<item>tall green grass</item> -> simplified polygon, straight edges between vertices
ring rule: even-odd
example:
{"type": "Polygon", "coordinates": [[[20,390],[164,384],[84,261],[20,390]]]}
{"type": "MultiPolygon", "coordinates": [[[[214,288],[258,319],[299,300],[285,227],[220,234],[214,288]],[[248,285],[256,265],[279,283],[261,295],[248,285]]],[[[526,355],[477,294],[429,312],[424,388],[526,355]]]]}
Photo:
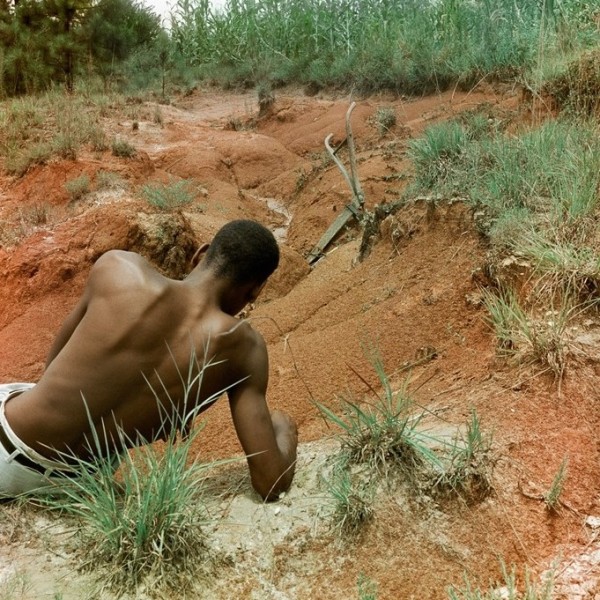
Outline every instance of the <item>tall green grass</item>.
{"type": "Polygon", "coordinates": [[[587,45],[596,39],[591,5],[585,10],[574,1],[537,3],[526,0],[485,0],[478,2],[463,0],[441,0],[434,2],[382,0],[229,0],[221,10],[214,11],[207,0],[179,0],[174,9],[172,34],[178,50],[190,64],[202,66],[208,75],[235,83],[254,83],[266,78],[278,83],[299,82],[327,86],[350,86],[364,93],[384,89],[407,93],[419,93],[445,88],[457,82],[469,85],[486,76],[506,78],[537,65],[541,46],[546,56],[587,45]]]}
{"type": "Polygon", "coordinates": [[[598,232],[595,216],[599,206],[600,172],[600,140],[597,134],[597,126],[591,121],[565,120],[549,121],[537,129],[524,132],[519,136],[482,128],[482,124],[473,118],[463,122],[449,122],[436,125],[426,131],[424,137],[411,142],[409,153],[414,163],[414,180],[407,195],[432,194],[438,199],[458,197],[475,207],[479,226],[497,248],[507,250],[524,258],[543,274],[554,276],[576,288],[599,287],[600,264],[595,249],[598,232]]]}

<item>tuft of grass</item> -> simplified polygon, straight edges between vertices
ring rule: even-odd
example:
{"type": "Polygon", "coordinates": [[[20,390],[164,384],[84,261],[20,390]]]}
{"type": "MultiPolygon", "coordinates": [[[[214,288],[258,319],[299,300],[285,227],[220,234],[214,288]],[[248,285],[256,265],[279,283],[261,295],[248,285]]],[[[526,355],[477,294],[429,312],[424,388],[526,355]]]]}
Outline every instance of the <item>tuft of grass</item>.
{"type": "Polygon", "coordinates": [[[115,137],[111,145],[112,154],[115,156],[125,158],[131,158],[135,156],[137,152],[134,146],[133,146],[126,141],[115,137]]]}
{"type": "Polygon", "coordinates": [[[66,182],[64,187],[69,195],[71,202],[74,202],[82,198],[85,194],[89,193],[90,189],[90,177],[86,174],[84,174],[67,182],[66,182]]]}
{"type": "Polygon", "coordinates": [[[569,346],[567,333],[569,325],[578,316],[597,302],[576,303],[573,292],[567,290],[558,298],[553,294],[542,309],[525,309],[512,288],[501,286],[497,292],[483,291],[484,304],[489,313],[489,321],[494,329],[498,342],[498,349],[501,354],[515,357],[520,360],[529,360],[551,371],[560,383],[564,374],[569,346]]]}
{"type": "Polygon", "coordinates": [[[562,494],[567,475],[568,461],[568,457],[565,456],[562,461],[550,487],[547,492],[542,495],[547,508],[551,511],[557,511],[560,505],[560,498],[562,494]]]}
{"type": "Polygon", "coordinates": [[[399,391],[393,391],[379,359],[375,359],[375,366],[380,382],[383,387],[383,395],[377,395],[375,401],[359,403],[349,399],[341,398],[341,416],[327,407],[317,403],[318,408],[326,419],[341,429],[342,452],[347,455],[350,464],[366,465],[368,469],[385,477],[391,468],[399,468],[409,473],[422,463],[424,459],[437,460],[429,448],[425,445],[422,435],[416,430],[422,415],[413,414],[413,403],[407,389],[407,381],[399,391]]]}
{"type": "Polygon", "coordinates": [[[167,184],[148,184],[143,187],[142,193],[146,200],[154,206],[163,210],[170,210],[179,208],[190,204],[196,198],[196,191],[193,183],[184,179],[173,181],[167,184]]]}
{"type": "Polygon", "coordinates": [[[537,585],[533,582],[529,571],[525,570],[523,583],[519,587],[514,567],[509,572],[505,564],[501,562],[502,581],[492,585],[486,590],[475,588],[465,575],[463,588],[452,587],[448,591],[448,600],[553,600],[554,575],[549,575],[541,585],[537,585]]]}
{"type": "Polygon", "coordinates": [[[161,598],[166,590],[185,590],[199,566],[208,561],[205,539],[201,528],[209,519],[204,506],[205,483],[208,472],[216,463],[203,464],[191,455],[192,446],[201,428],[191,426],[201,408],[193,399],[199,392],[204,371],[210,364],[199,364],[192,350],[187,377],[180,374],[184,396],[175,402],[164,389],[157,391],[151,388],[162,417],[162,425],[155,437],[165,440],[164,446],[160,448],[139,437],[131,439],[117,426],[117,439],[104,428],[92,426],[88,445],[92,458],[88,460],[71,456],[65,457],[69,465],[75,464],[76,477],[66,478],[39,499],[39,490],[36,496],[43,505],[78,519],[83,552],[82,568],[96,572],[100,596],[105,588],[117,594],[129,593],[143,583],[161,598]]]}
{"type": "Polygon", "coordinates": [[[126,182],[122,176],[117,173],[109,171],[99,170],[96,174],[96,186],[98,190],[107,189],[114,189],[123,188],[126,186],[126,182]]]}
{"type": "Polygon", "coordinates": [[[448,453],[448,463],[433,483],[434,490],[445,495],[449,493],[456,494],[467,502],[479,501],[489,495],[492,489],[491,476],[493,462],[490,455],[492,443],[491,437],[483,434],[479,418],[473,408],[466,429],[466,433],[462,436],[457,436],[448,453]]]}
{"type": "Polygon", "coordinates": [[[397,121],[395,110],[391,107],[380,107],[376,112],[375,117],[375,121],[379,135],[383,137],[383,136],[395,126],[397,121]]]}
{"type": "Polygon", "coordinates": [[[334,529],[341,538],[348,535],[354,536],[361,532],[366,524],[372,520],[374,515],[374,502],[375,490],[374,483],[369,474],[352,472],[346,463],[345,457],[342,456],[340,461],[335,465],[330,479],[325,482],[333,503],[332,523],[334,529]]]}

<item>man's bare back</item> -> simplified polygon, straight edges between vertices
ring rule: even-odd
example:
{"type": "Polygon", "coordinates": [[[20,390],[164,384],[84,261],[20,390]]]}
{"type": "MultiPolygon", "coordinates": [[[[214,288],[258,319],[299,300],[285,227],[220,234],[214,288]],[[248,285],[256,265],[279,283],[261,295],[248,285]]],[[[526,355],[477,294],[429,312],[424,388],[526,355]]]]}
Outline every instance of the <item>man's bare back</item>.
{"type": "Polygon", "coordinates": [[[247,303],[255,300],[265,282],[252,280],[233,283],[231,277],[224,277],[204,258],[184,281],[165,278],[139,255],[122,251],[110,251],[100,258],[92,269],[83,296],[63,325],[50,351],[45,372],[35,387],[7,401],[5,405],[6,419],[17,436],[41,455],[53,458],[62,453],[72,453],[87,458],[95,452],[90,433],[93,425],[101,438],[111,440],[108,452],[119,451],[119,428],[132,443],[139,444],[169,435],[171,427],[184,425],[187,416],[204,409],[224,391],[228,393],[234,425],[243,448],[247,455],[254,487],[263,497],[271,499],[291,485],[297,440],[295,423],[283,413],[269,413],[265,399],[268,377],[268,358],[264,340],[249,324],[234,317],[247,303]]]}

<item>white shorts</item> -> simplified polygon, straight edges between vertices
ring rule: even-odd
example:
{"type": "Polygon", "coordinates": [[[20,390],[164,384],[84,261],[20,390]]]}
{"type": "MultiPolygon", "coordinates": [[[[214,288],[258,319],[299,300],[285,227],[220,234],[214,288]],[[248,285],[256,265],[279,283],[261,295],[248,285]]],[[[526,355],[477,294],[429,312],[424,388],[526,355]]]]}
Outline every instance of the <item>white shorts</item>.
{"type": "Polygon", "coordinates": [[[67,463],[51,460],[41,455],[20,440],[13,431],[5,417],[5,403],[14,395],[32,388],[36,384],[30,383],[12,383],[0,385],[0,437],[4,438],[5,442],[0,439],[0,499],[12,498],[26,493],[56,485],[64,476],[74,470],[67,463]]]}

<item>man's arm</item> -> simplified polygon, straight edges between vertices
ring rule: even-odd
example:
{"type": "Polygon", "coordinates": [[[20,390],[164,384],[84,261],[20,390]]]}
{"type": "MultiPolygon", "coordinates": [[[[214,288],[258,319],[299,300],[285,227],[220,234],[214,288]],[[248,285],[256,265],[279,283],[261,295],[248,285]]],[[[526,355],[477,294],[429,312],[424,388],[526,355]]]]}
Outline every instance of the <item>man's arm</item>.
{"type": "Polygon", "coordinates": [[[253,487],[266,501],[278,500],[279,495],[290,487],[294,474],[297,444],[297,431],[295,422],[287,415],[279,411],[269,412],[265,397],[268,380],[268,358],[265,344],[261,337],[253,332],[252,349],[244,358],[248,377],[229,392],[230,406],[234,425],[239,439],[247,458],[253,487]]]}

